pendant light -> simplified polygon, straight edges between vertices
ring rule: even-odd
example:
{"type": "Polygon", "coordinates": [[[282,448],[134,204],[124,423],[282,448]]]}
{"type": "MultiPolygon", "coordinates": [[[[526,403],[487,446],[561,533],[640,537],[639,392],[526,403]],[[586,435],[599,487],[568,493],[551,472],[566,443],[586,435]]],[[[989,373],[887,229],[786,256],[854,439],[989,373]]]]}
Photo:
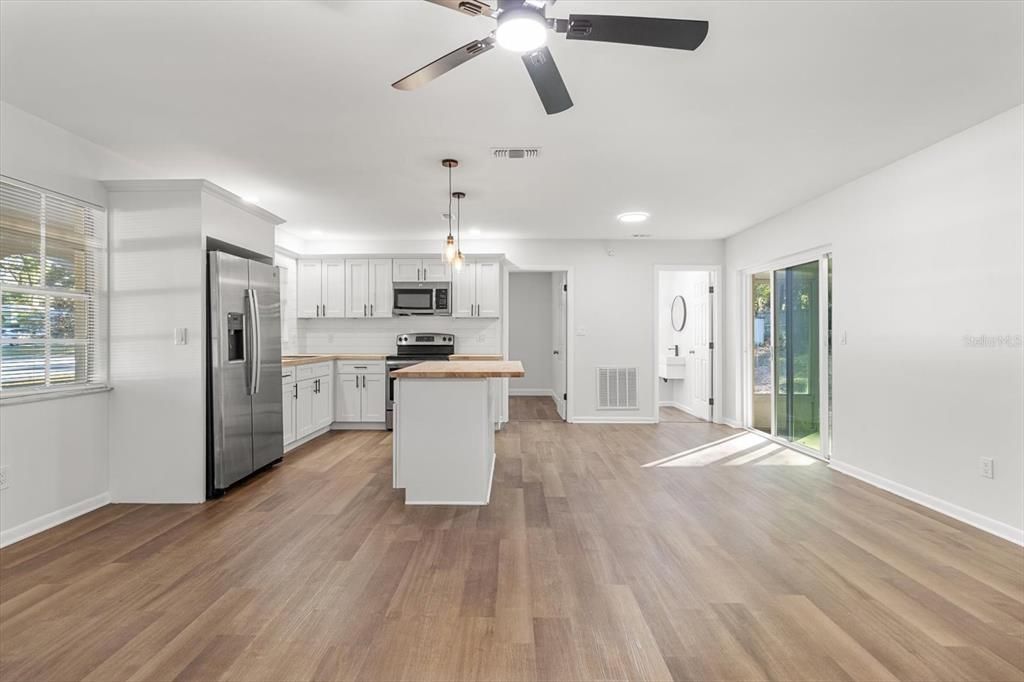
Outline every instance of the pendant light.
{"type": "Polygon", "coordinates": [[[448,169],[448,184],[449,204],[448,211],[446,215],[448,220],[448,233],[442,253],[445,261],[450,264],[454,262],[458,249],[458,247],[452,233],[452,168],[458,167],[458,161],[454,159],[443,159],[442,166],[448,169]]]}
{"type": "Polygon", "coordinates": [[[467,195],[463,192],[454,192],[451,196],[455,198],[457,202],[457,225],[456,229],[457,241],[457,247],[456,254],[451,262],[454,269],[458,271],[462,269],[465,260],[461,250],[461,200],[467,195]]]}

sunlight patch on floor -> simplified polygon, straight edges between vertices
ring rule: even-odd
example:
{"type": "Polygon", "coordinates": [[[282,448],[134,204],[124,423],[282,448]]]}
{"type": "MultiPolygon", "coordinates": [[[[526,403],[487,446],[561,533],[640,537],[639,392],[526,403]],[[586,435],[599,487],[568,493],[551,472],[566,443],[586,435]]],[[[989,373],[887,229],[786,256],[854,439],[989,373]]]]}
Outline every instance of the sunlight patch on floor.
{"type": "Polygon", "coordinates": [[[816,459],[754,433],[744,432],[645,464],[642,467],[701,467],[711,465],[740,466],[744,465],[765,466],[806,466],[815,463],[816,459]]]}

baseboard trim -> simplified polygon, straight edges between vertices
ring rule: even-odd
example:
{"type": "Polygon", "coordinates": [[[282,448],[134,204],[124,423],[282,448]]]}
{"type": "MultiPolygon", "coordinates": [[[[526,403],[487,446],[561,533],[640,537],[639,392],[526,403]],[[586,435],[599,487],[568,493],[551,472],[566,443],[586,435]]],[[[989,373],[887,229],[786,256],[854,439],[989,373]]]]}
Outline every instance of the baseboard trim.
{"type": "Polygon", "coordinates": [[[330,431],[332,427],[324,427],[300,439],[294,441],[284,446],[283,453],[286,454],[290,451],[301,446],[330,431]]]}
{"type": "Polygon", "coordinates": [[[44,515],[7,530],[0,532],[0,548],[7,546],[49,529],[111,503],[111,495],[107,492],[44,515]]]}
{"type": "Polygon", "coordinates": [[[738,429],[745,428],[736,420],[722,417],[715,420],[717,424],[718,423],[723,424],[730,427],[738,429]]]}
{"type": "Polygon", "coordinates": [[[556,397],[553,389],[512,388],[511,388],[509,388],[509,397],[549,397],[553,399],[556,397]]]}
{"type": "Polygon", "coordinates": [[[1017,528],[920,491],[869,472],[852,465],[832,460],[829,465],[830,468],[844,474],[955,519],[986,532],[1024,547],[1024,529],[1017,528]]]}
{"type": "Polygon", "coordinates": [[[577,416],[572,418],[572,423],[587,424],[654,424],[658,422],[654,418],[646,417],[610,417],[577,416]]]}

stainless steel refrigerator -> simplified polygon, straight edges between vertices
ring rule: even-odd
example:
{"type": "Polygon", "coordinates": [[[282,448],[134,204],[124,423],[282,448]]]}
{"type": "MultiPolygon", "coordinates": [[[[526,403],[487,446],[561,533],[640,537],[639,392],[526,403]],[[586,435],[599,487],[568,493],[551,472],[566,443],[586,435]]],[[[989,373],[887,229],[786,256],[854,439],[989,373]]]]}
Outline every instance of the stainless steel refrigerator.
{"type": "Polygon", "coordinates": [[[215,498],[232,484],[254,472],[281,459],[283,454],[283,441],[279,274],[277,267],[217,251],[208,252],[209,300],[208,441],[207,494],[215,498]]]}

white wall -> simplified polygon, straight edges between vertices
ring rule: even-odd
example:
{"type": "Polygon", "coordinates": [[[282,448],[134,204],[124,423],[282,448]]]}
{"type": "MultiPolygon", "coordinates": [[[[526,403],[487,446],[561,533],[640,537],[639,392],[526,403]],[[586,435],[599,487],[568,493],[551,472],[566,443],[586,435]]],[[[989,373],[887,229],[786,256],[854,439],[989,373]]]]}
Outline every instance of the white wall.
{"type": "MultiPolygon", "coordinates": [[[[102,393],[30,403],[0,405],[0,465],[7,466],[11,485],[0,494],[0,546],[106,502],[108,491],[108,393],[102,393]]],[[[108,201],[101,179],[114,177],[140,177],[150,174],[145,167],[5,103],[0,101],[0,174],[105,207],[108,201]]]]}
{"type": "Polygon", "coordinates": [[[552,274],[548,272],[513,272],[509,274],[508,311],[509,339],[508,359],[522,361],[527,376],[509,380],[510,395],[548,395],[553,391],[552,360],[553,341],[552,334],[552,274]]]}
{"type": "MultiPolygon", "coordinates": [[[[655,311],[655,264],[716,265],[724,262],[723,243],[719,240],[670,241],[535,240],[467,241],[464,251],[469,254],[505,254],[513,271],[517,268],[557,270],[571,269],[573,279],[568,294],[574,304],[574,370],[569,387],[574,419],[578,421],[654,421],[656,407],[652,372],[656,330],[655,311]],[[600,411],[596,407],[596,368],[601,366],[630,366],[639,368],[639,405],[637,410],[600,411]]],[[[367,240],[352,241],[305,242],[299,247],[307,254],[431,253],[437,250],[436,242],[396,242],[367,240]]]]}
{"type": "Polygon", "coordinates": [[[1024,523],[1024,440],[1022,434],[1024,354],[1021,347],[1024,228],[1024,107],[1020,106],[728,239],[727,244],[727,417],[738,420],[741,414],[740,371],[745,344],[741,341],[741,270],[829,243],[834,253],[834,461],[837,465],[1008,536],[1020,537],[1024,523]],[[971,346],[966,339],[970,335],[1010,336],[1012,341],[989,347],[971,346]],[[994,457],[996,477],[991,480],[979,476],[979,456],[994,457]]]}

